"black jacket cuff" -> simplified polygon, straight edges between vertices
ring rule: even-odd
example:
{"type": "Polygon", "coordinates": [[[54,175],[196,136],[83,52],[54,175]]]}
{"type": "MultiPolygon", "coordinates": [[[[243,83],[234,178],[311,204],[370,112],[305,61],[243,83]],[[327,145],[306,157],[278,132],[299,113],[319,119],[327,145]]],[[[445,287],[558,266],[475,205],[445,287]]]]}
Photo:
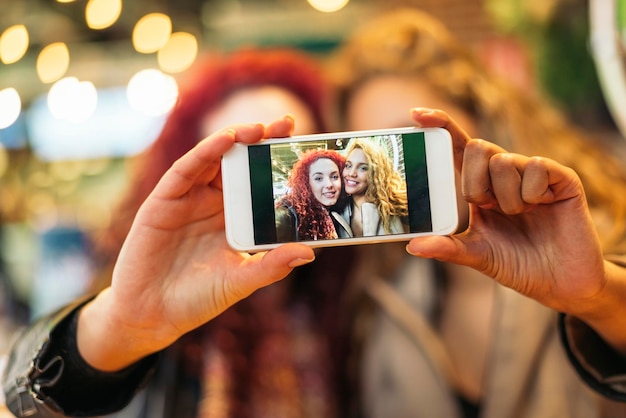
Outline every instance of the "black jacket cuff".
{"type": "Polygon", "coordinates": [[[81,307],[92,298],[88,298],[63,308],[57,312],[38,321],[26,329],[13,345],[2,382],[8,409],[18,417],[36,417],[91,416],[104,415],[120,410],[130,402],[138,390],[143,387],[153,371],[158,355],[152,355],[125,369],[114,373],[103,372],[93,368],[84,361],[78,351],[76,340],[77,317],[81,307]]]}
{"type": "Polygon", "coordinates": [[[618,401],[626,402],[626,357],[609,346],[592,328],[576,317],[560,314],[559,319],[559,328],[560,336],[569,359],[580,376],[591,388],[607,398],[618,401]]]}

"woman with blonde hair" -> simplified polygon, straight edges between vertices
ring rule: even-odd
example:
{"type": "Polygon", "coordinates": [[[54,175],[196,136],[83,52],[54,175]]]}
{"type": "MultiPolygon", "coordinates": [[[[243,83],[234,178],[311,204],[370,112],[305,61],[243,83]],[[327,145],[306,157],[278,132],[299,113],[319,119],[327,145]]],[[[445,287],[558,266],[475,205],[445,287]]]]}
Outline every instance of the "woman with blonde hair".
{"type": "Polygon", "coordinates": [[[338,87],[344,128],[350,130],[401,127],[414,124],[407,115],[408,109],[422,103],[431,103],[430,107],[437,107],[463,115],[455,118],[463,127],[473,127],[476,132],[506,149],[519,153],[554,158],[564,165],[574,167],[583,180],[590,203],[605,214],[595,218],[608,251],[617,252],[626,251],[626,193],[616,193],[607,183],[620,185],[624,180],[624,171],[619,162],[608,156],[610,152],[569,120],[539,92],[525,91],[490,71],[437,19],[416,8],[401,8],[388,11],[367,22],[355,31],[328,61],[328,73],[338,87]],[[417,99],[407,98],[407,92],[420,89],[417,99]],[[383,89],[387,92],[385,97],[372,97],[383,89]],[[361,107],[351,105],[361,102],[361,107]],[[396,109],[406,109],[402,114],[396,109]]]}
{"type": "MultiPolygon", "coordinates": [[[[404,8],[381,14],[354,31],[329,61],[329,74],[337,82],[345,131],[405,127],[441,117],[439,112],[427,109],[442,109],[463,127],[469,138],[485,138],[494,144],[473,140],[455,151],[457,155],[460,232],[448,237],[424,237],[412,240],[405,248],[416,257],[401,257],[403,245],[386,244],[359,247],[364,266],[352,292],[361,297],[362,306],[355,309],[358,326],[369,331],[358,334],[358,377],[362,405],[367,417],[410,417],[415,416],[480,417],[608,417],[625,415],[626,405],[616,405],[589,389],[624,400],[625,342],[621,294],[626,248],[626,176],[623,165],[570,121],[537,92],[523,91],[492,73],[437,20],[419,10],[404,8]],[[548,179],[550,170],[545,167],[530,175],[530,167],[540,168],[552,159],[576,171],[586,192],[551,206],[540,203],[575,185],[575,180],[556,186],[569,175],[549,178],[550,186],[539,201],[530,199],[530,183],[548,179]],[[588,204],[591,216],[574,219],[553,209],[571,206],[577,210],[588,204]],[[477,182],[471,181],[475,173],[488,172],[477,182]],[[471,152],[482,148],[479,159],[471,152]],[[522,157],[540,155],[541,159],[522,157]]],[[[454,135],[455,123],[442,122],[454,135]]]]}
{"type": "Polygon", "coordinates": [[[345,191],[350,197],[350,204],[346,206],[343,215],[349,221],[354,236],[367,236],[402,233],[407,231],[408,204],[406,184],[394,167],[384,148],[371,140],[355,139],[351,140],[345,153],[346,159],[343,175],[345,191]]]}

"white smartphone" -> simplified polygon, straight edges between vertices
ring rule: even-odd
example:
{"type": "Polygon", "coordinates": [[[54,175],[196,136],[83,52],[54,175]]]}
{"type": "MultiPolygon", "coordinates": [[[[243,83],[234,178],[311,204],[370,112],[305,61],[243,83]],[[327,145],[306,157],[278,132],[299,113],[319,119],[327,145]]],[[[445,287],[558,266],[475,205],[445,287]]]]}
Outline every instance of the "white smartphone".
{"type": "Polygon", "coordinates": [[[286,242],[298,242],[315,247],[360,244],[390,241],[406,241],[420,235],[447,235],[456,231],[458,220],[452,141],[449,132],[441,128],[421,128],[412,127],[381,130],[342,132],[267,139],[252,145],[238,143],[222,157],[222,174],[226,237],[230,246],[238,251],[253,252],[272,249],[286,242]],[[361,152],[354,153],[355,145],[361,152]]]}

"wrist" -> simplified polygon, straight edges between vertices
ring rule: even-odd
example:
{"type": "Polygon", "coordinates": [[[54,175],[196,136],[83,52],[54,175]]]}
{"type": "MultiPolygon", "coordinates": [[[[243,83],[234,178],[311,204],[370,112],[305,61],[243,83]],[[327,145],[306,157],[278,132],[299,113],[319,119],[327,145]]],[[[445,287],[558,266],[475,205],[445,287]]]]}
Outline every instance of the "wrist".
{"type": "Polygon", "coordinates": [[[626,306],[623,302],[626,298],[626,268],[604,260],[604,285],[598,293],[591,298],[573,305],[570,309],[564,310],[564,313],[577,317],[592,328],[609,344],[621,353],[626,354],[626,334],[624,330],[626,326],[626,306]]]}
{"type": "Polygon", "coordinates": [[[130,327],[118,318],[116,310],[112,306],[110,289],[105,289],[93,300],[84,306],[79,313],[76,337],[78,350],[85,362],[95,369],[107,372],[113,372],[121,370],[135,363],[149,355],[161,350],[173,342],[176,338],[158,338],[153,330],[141,330],[135,327],[130,327]]]}

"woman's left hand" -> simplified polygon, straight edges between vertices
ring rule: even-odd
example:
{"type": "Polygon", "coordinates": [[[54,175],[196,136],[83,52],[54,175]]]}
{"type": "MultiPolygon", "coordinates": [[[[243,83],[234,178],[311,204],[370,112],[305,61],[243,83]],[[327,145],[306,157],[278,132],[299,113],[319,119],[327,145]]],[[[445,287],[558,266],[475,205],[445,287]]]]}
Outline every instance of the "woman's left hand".
{"type": "Polygon", "coordinates": [[[469,205],[469,226],[465,231],[455,235],[422,237],[411,240],[406,249],[412,254],[471,267],[491,277],[503,285],[559,311],[576,315],[587,322],[615,345],[626,350],[626,338],[616,337],[617,323],[610,307],[621,307],[620,298],[625,295],[626,271],[604,260],[599,239],[587,205],[584,189],[578,176],[573,170],[547,158],[533,157],[510,153],[491,142],[471,138],[444,112],[425,109],[413,109],[412,116],[418,124],[425,127],[444,127],[452,134],[456,168],[461,172],[462,195],[469,205]]]}

